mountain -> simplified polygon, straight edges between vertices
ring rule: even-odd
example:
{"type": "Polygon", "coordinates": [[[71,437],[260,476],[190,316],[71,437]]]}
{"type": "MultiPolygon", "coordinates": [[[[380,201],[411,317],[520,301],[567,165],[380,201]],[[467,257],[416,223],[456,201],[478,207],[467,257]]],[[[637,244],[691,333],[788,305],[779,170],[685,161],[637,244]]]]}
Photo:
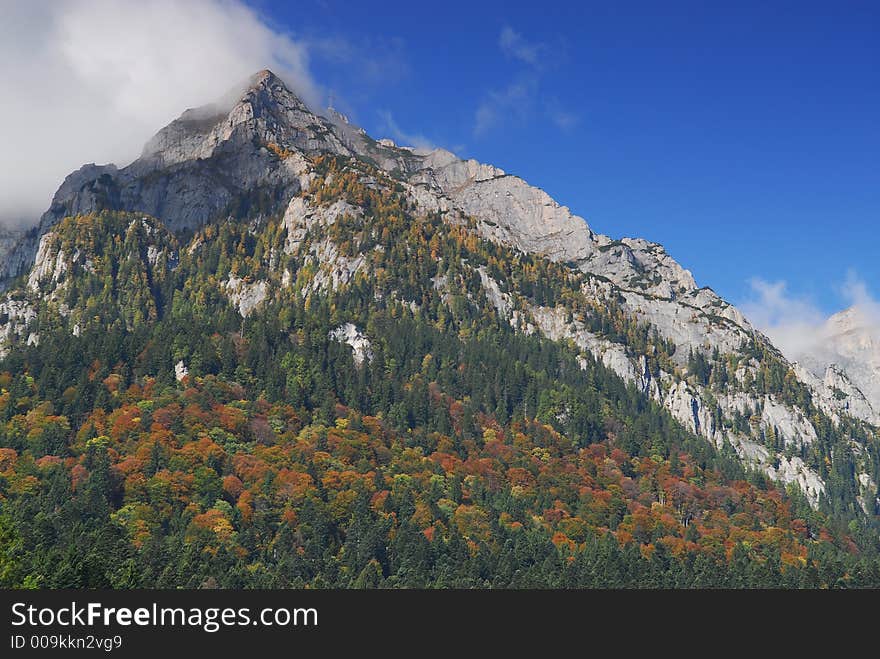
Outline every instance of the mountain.
{"type": "Polygon", "coordinates": [[[813,376],[822,380],[837,398],[846,401],[847,411],[856,417],[880,426],[880,321],[875,310],[862,306],[853,306],[829,318],[819,332],[815,344],[793,357],[813,376]]]}
{"type": "Polygon", "coordinates": [[[37,234],[36,230],[27,231],[0,227],[0,287],[3,283],[3,280],[27,270],[33,262],[33,256],[29,247],[34,244],[37,234]]]}
{"type": "MultiPolygon", "coordinates": [[[[311,112],[272,72],[260,72],[228,100],[187,111],[149,141],[139,159],[125,167],[87,165],[66,178],[36,231],[20,239],[3,264],[8,290],[0,306],[0,349],[3,353],[6,468],[17,498],[63,467],[71,483],[98,481],[89,492],[102,516],[77,507],[102,530],[111,518],[126,552],[165,552],[174,563],[174,542],[201,543],[228,568],[255,552],[277,567],[277,542],[302,549],[292,560],[305,583],[400,583],[389,543],[399,531],[409,553],[440,552],[427,583],[442,583],[460,549],[504,572],[505,542],[520,543],[522,528],[580,560],[610,560],[599,539],[612,535],[636,570],[660,570],[653,552],[709,557],[716,566],[749,536],[754,566],[779,561],[800,571],[823,542],[848,555],[874,551],[877,542],[880,459],[876,420],[851,388],[789,361],[733,306],[702,286],[657,243],[603,236],[540,190],[496,167],[458,158],[445,150],[422,151],[371,138],[339,114],[311,112]],[[317,551],[322,542],[339,550],[330,557],[317,551]]],[[[152,574],[146,584],[182,584],[184,565],[177,574],[152,574]]],[[[192,558],[206,576],[216,576],[218,563],[192,558]]],[[[456,572],[454,584],[486,585],[456,572]]],[[[37,533],[23,516],[18,533],[37,533]]],[[[528,583],[551,583],[545,571],[528,583]]]]}

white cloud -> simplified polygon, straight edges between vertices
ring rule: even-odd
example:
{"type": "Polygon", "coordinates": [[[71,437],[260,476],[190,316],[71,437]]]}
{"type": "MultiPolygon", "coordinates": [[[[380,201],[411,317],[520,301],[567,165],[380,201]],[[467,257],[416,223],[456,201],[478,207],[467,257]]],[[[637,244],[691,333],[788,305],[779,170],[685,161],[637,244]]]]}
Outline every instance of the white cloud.
{"type": "Polygon", "coordinates": [[[527,41],[522,35],[509,26],[503,26],[499,38],[498,45],[504,55],[521,63],[520,70],[506,87],[489,90],[479,104],[475,113],[473,133],[479,138],[510,120],[522,123],[536,114],[536,107],[543,107],[543,115],[561,130],[570,130],[579,122],[579,116],[562,108],[556,98],[544,99],[541,82],[548,67],[550,48],[548,44],[527,41]]]}
{"type": "Polygon", "coordinates": [[[558,99],[554,97],[547,100],[545,104],[545,111],[547,115],[556,126],[561,130],[566,132],[571,130],[577,126],[580,121],[580,116],[563,108],[558,99]]]}
{"type": "Polygon", "coordinates": [[[752,297],[742,304],[740,308],[753,325],[762,330],[781,351],[790,358],[801,353],[815,342],[817,332],[825,322],[826,317],[812,300],[790,294],[785,281],[769,282],[759,278],[753,278],[750,282],[752,297]]]}
{"type": "MultiPolygon", "coordinates": [[[[763,332],[789,359],[796,360],[802,355],[822,349],[823,343],[834,329],[828,325],[828,317],[812,299],[791,294],[785,281],[769,282],[760,278],[750,280],[751,296],[739,306],[750,322],[763,332]]],[[[870,293],[866,284],[851,270],[842,285],[837,288],[842,307],[855,307],[859,312],[859,317],[864,325],[873,331],[880,333],[880,304],[870,293]]]]}
{"type": "Polygon", "coordinates": [[[849,270],[843,285],[838,289],[841,296],[850,306],[854,306],[860,309],[864,317],[880,328],[880,301],[877,301],[871,294],[866,283],[862,280],[854,270],[849,270]]]}
{"type": "Polygon", "coordinates": [[[0,169],[0,224],[33,223],[49,205],[53,193],[66,174],[87,162],[126,164],[138,155],[142,146],[154,132],[187,109],[216,99],[260,69],[272,68],[308,103],[317,104],[322,94],[309,73],[307,50],[302,44],[268,26],[256,12],[238,0],[64,0],[32,0],[28,2],[4,3],[0,32],[0,84],[4,97],[0,110],[0,169]]]}
{"type": "Polygon", "coordinates": [[[538,88],[538,79],[530,75],[516,80],[503,89],[490,91],[478,107],[475,117],[474,135],[483,136],[502,122],[511,118],[522,121],[530,114],[535,103],[535,98],[538,88]]]}
{"type": "Polygon", "coordinates": [[[422,134],[406,132],[398,125],[390,111],[378,111],[383,123],[383,127],[394,140],[398,144],[402,146],[410,146],[422,150],[432,150],[437,147],[433,142],[422,134]]]}
{"type": "Polygon", "coordinates": [[[542,50],[544,50],[544,44],[530,43],[523,38],[522,35],[514,30],[509,26],[504,26],[499,37],[499,45],[503,53],[508,56],[519,60],[527,64],[534,66],[538,66],[540,62],[539,58],[542,50]]]}

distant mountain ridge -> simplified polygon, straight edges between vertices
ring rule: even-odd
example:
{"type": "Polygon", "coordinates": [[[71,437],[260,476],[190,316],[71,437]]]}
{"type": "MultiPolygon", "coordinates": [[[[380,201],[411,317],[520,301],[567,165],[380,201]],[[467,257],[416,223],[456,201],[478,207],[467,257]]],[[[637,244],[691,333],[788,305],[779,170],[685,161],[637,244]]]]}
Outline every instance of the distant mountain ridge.
{"type": "Polygon", "coordinates": [[[850,413],[880,425],[880,317],[875,309],[857,305],[831,316],[820,330],[814,344],[793,357],[812,374],[820,379],[840,397],[845,397],[850,407],[850,413]]]}

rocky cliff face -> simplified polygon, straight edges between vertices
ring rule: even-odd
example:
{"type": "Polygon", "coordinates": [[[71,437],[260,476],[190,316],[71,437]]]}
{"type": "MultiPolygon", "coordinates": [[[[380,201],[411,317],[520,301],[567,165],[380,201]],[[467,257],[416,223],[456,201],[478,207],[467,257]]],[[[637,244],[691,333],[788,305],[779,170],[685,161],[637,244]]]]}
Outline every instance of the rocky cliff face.
{"type": "MultiPolygon", "coordinates": [[[[232,103],[217,103],[188,111],[154,136],[146,145],[140,158],[122,169],[112,165],[86,165],[67,177],[55,195],[49,209],[40,219],[39,234],[45,233],[63,217],[90,213],[100,210],[124,210],[145,213],[157,218],[174,231],[195,228],[235,210],[236,205],[269,201],[267,209],[280,199],[286,201],[300,190],[303,156],[319,153],[352,154],[337,135],[329,121],[314,114],[270,72],[264,71],[254,76],[245,92],[232,103]]],[[[16,276],[35,255],[36,244],[31,241],[11,251],[10,258],[0,275],[16,276]]]]}
{"type": "MultiPolygon", "coordinates": [[[[29,292],[1,303],[7,319],[0,334],[6,349],[15,336],[28,341],[29,296],[50,295],[77,258],[53,248],[53,229],[63,217],[108,209],[142,213],[158,218],[174,233],[237,215],[243,208],[248,217],[281,217],[286,236],[281,252],[301,258],[302,267],[314,273],[308,291],[332,291],[349,284],[358,272],[370,273],[371,254],[345,255],[325,233],[342,216],[364,221],[369,211],[348,202],[323,203],[306,193],[316,176],[315,156],[332,155],[363,164],[366,185],[402,189],[411,207],[421,214],[440,213],[447,223],[472,223],[482,238],[565,265],[580,284],[577,306],[592,309],[595,317],[625,316],[643,339],[599,334],[566,305],[539,305],[505,281],[496,281],[483,269],[473,268],[497,313],[519,331],[541,333],[552,339],[572,341],[671,412],[679,422],[720,449],[730,446],[747,465],[785,483],[795,483],[816,506],[827,487],[822,465],[807,457],[824,417],[836,424],[850,418],[878,424],[880,345],[840,320],[832,360],[791,365],[736,308],[703,287],[658,244],[639,239],[614,239],[593,232],[586,222],[539,189],[493,166],[460,159],[445,150],[421,151],[374,140],[335,112],[324,118],[312,112],[269,71],[254,75],[246,91],[229,104],[219,103],[188,111],[149,141],[140,158],[127,167],[86,165],[66,179],[40,223],[41,240],[21,241],[10,252],[2,274],[13,275],[32,265],[29,292]],[[657,365],[658,343],[668,346],[668,359],[657,365]],[[373,167],[382,177],[367,173],[373,167]]],[[[221,283],[221,293],[246,317],[270,295],[273,285],[290,286],[297,273],[277,272],[277,281],[245,281],[231,276],[221,283]]],[[[868,452],[854,437],[850,443],[863,508],[872,509],[877,487],[868,452]]],[[[357,328],[345,326],[337,336],[368,360],[368,346],[357,328]]]]}
{"type": "Polygon", "coordinates": [[[14,248],[16,244],[21,238],[23,232],[7,229],[0,227],[0,260],[5,261],[10,253],[14,248]]]}
{"type": "Polygon", "coordinates": [[[27,231],[0,229],[0,289],[5,288],[6,280],[26,272],[34,260],[39,232],[35,229],[27,231]]]}
{"type": "Polygon", "coordinates": [[[177,262],[175,238],[154,219],[146,216],[120,213],[97,218],[88,216],[66,218],[39,239],[34,262],[23,287],[11,289],[0,302],[0,356],[4,356],[17,344],[39,344],[40,336],[34,321],[41,321],[48,326],[61,324],[77,337],[88,326],[120,322],[130,329],[157,317],[157,303],[151,292],[153,286],[164,278],[177,262]],[[89,291],[102,291],[99,295],[89,295],[89,291]]]}
{"type": "Polygon", "coordinates": [[[852,415],[880,426],[880,315],[873,309],[855,306],[830,317],[818,334],[815,344],[794,357],[806,372],[821,381],[837,400],[844,401],[845,409],[852,415]]]}

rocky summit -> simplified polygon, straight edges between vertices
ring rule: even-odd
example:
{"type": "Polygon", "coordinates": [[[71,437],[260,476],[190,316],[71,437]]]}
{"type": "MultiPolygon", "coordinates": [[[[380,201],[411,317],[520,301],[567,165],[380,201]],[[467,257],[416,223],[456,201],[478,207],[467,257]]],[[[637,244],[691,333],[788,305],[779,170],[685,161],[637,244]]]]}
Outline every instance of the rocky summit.
{"type": "MultiPolygon", "coordinates": [[[[824,350],[791,362],[733,306],[702,285],[658,244],[636,238],[613,238],[593,232],[587,222],[538,188],[494,166],[459,158],[445,149],[422,150],[374,139],[337,113],[311,111],[274,73],[262,71],[228,99],[187,111],[156,134],[130,166],[87,165],[66,177],[36,230],[4,246],[2,270],[8,288],[0,307],[0,349],[7,359],[43,344],[51,332],[83,337],[103,321],[134,335],[143,326],[194,308],[209,309],[224,325],[199,338],[217,357],[174,340],[169,353],[153,360],[149,341],[142,354],[142,372],[179,385],[220,371],[247,352],[247,331],[292,333],[294,343],[320,340],[303,329],[284,329],[285,309],[308,309],[345,295],[391,310],[394,318],[420,318],[461,337],[472,335],[457,323],[491,316],[504,336],[572,351],[574,370],[606,369],[647,406],[756,478],[778,485],[817,511],[833,511],[876,529],[878,509],[880,395],[876,338],[862,334],[854,311],[832,321],[824,350]],[[102,317],[101,298],[126,310],[102,317]],[[408,241],[418,233],[427,246],[408,241]]],[[[325,309],[331,324],[319,333],[328,350],[350,350],[352,374],[364,373],[384,359],[382,326],[369,311],[336,301],[325,309]]],[[[533,418],[542,408],[546,423],[575,431],[576,408],[544,398],[536,408],[505,387],[494,405],[533,418]]],[[[316,382],[294,359],[277,385],[295,399],[316,382]]],[[[435,354],[418,357],[437,402],[445,396],[435,354]]],[[[241,382],[257,376],[228,366],[241,382]]],[[[608,437],[626,432],[608,421],[608,437]]]]}
{"type": "Polygon", "coordinates": [[[830,317],[817,334],[814,344],[792,356],[798,361],[799,370],[806,370],[805,379],[817,378],[823,381],[825,388],[816,388],[826,394],[830,391],[837,398],[845,402],[847,412],[856,417],[880,426],[880,311],[869,306],[854,306],[830,317]]]}

